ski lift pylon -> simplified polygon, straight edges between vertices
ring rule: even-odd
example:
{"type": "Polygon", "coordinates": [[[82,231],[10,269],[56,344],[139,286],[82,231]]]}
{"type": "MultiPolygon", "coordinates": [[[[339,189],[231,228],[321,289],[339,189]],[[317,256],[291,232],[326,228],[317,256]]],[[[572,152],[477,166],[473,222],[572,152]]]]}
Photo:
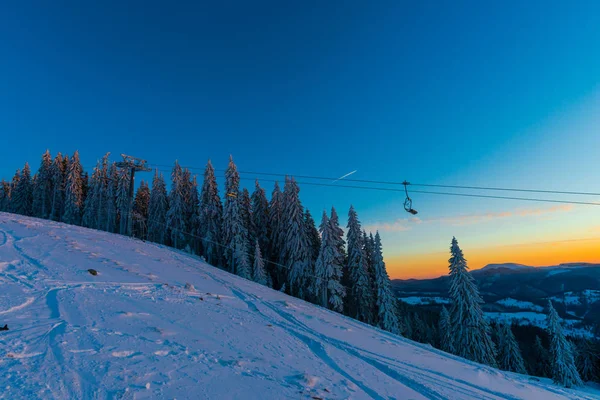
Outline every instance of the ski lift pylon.
{"type": "Polygon", "coordinates": [[[412,201],[409,196],[408,193],[407,186],[411,184],[405,180],[402,184],[403,184],[405,188],[406,198],[404,202],[404,208],[405,210],[415,216],[418,212],[414,209],[412,207],[412,201]]]}

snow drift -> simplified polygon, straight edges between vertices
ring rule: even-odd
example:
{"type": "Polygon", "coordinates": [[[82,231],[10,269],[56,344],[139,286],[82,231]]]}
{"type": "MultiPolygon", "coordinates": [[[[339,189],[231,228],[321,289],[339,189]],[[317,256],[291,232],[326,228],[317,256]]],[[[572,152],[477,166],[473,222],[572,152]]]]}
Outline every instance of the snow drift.
{"type": "Polygon", "coordinates": [[[479,365],[412,342],[221,271],[189,256],[161,246],[103,232],[4,213],[0,213],[0,325],[8,324],[9,331],[0,332],[0,398],[74,398],[281,399],[287,398],[328,399],[591,399],[596,397],[591,391],[562,389],[549,383],[479,365]],[[88,269],[99,271],[95,277],[88,269]]]}

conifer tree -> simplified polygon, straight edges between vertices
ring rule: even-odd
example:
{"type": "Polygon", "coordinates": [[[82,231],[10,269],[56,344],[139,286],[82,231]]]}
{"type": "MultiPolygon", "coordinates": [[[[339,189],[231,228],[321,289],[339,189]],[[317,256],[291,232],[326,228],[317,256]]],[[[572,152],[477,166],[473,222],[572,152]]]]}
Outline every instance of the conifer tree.
{"type": "Polygon", "coordinates": [[[134,218],[137,222],[134,231],[134,236],[142,239],[146,239],[147,231],[147,223],[149,211],[150,194],[150,190],[148,184],[142,180],[136,194],[134,201],[133,212],[134,218]]]}
{"type": "Polygon", "coordinates": [[[81,222],[81,215],[83,204],[82,170],[79,158],[79,154],[77,150],[70,161],[69,159],[65,187],[65,206],[64,213],[62,218],[63,222],[74,225],[79,225],[81,222]]]}
{"type": "Polygon", "coordinates": [[[225,259],[228,270],[250,280],[250,266],[248,258],[248,234],[245,228],[243,218],[241,207],[241,194],[239,188],[239,176],[235,163],[230,155],[230,161],[226,173],[226,196],[223,215],[223,244],[225,247],[225,259]]]}
{"type": "Polygon", "coordinates": [[[280,289],[285,281],[286,275],[284,270],[276,267],[274,263],[282,263],[284,234],[283,231],[283,195],[276,181],[274,187],[269,205],[269,225],[270,229],[269,234],[268,258],[273,262],[268,265],[268,272],[273,280],[275,289],[280,289]]]}
{"type": "Polygon", "coordinates": [[[237,275],[248,280],[252,279],[252,274],[249,257],[245,241],[240,240],[234,242],[236,247],[235,248],[235,260],[234,262],[237,275]]]}
{"type": "Polygon", "coordinates": [[[148,236],[149,240],[160,244],[165,244],[167,236],[166,233],[167,220],[168,202],[166,187],[163,175],[156,171],[153,180],[148,209],[148,236]]]}
{"type": "Polygon", "coordinates": [[[52,159],[49,150],[46,150],[42,157],[41,163],[37,173],[38,178],[35,192],[34,193],[34,216],[42,218],[48,219],[50,215],[52,192],[52,159]]]}
{"type": "Polygon", "coordinates": [[[13,212],[21,215],[30,216],[32,215],[33,191],[29,165],[26,163],[17,180],[11,199],[13,212]]]}
{"type": "Polygon", "coordinates": [[[258,283],[263,285],[267,285],[267,277],[263,260],[258,240],[256,240],[255,244],[255,248],[253,268],[253,280],[258,283]]]}
{"type": "Polygon", "coordinates": [[[102,222],[107,232],[116,233],[117,209],[116,199],[117,195],[117,191],[119,180],[119,173],[115,163],[113,162],[110,167],[105,185],[105,196],[103,196],[106,206],[105,221],[102,222]]]}
{"type": "Polygon", "coordinates": [[[363,236],[357,214],[351,205],[348,216],[348,255],[347,268],[349,275],[349,282],[350,294],[348,300],[348,315],[366,323],[371,323],[373,319],[372,311],[373,307],[373,298],[367,268],[366,255],[364,251],[363,236]]]}
{"type": "Polygon", "coordinates": [[[55,221],[60,221],[64,202],[64,176],[65,174],[63,157],[59,151],[53,162],[51,170],[52,188],[52,194],[50,218],[55,221]]]}
{"type": "Polygon", "coordinates": [[[376,299],[378,327],[395,334],[400,334],[396,301],[383,258],[382,248],[380,235],[376,231],[375,240],[375,246],[372,250],[372,254],[373,258],[372,262],[375,273],[375,285],[377,292],[377,301],[376,299]]]}
{"type": "Polygon", "coordinates": [[[453,341],[451,325],[450,314],[445,306],[442,306],[439,323],[440,339],[440,345],[442,350],[449,353],[454,353],[455,351],[453,344],[453,341]]]}
{"type": "Polygon", "coordinates": [[[484,316],[482,308],[483,301],[473,278],[469,273],[466,261],[456,239],[453,237],[451,247],[451,257],[449,261],[450,279],[450,291],[449,296],[452,302],[451,315],[451,323],[456,354],[467,359],[492,366],[496,366],[495,355],[495,347],[490,335],[490,327],[484,316]]]}
{"type": "Polygon", "coordinates": [[[171,176],[172,181],[171,185],[171,189],[168,202],[169,206],[166,217],[166,224],[170,233],[170,237],[172,246],[178,249],[182,249],[186,243],[185,233],[187,229],[186,224],[186,220],[185,185],[183,180],[184,178],[182,168],[176,160],[171,176]]]}
{"type": "Polygon", "coordinates": [[[519,373],[520,374],[527,374],[519,346],[510,326],[505,323],[498,323],[497,327],[498,329],[498,353],[497,357],[498,361],[498,366],[501,370],[519,373]]]}
{"type": "Polygon", "coordinates": [[[282,246],[284,265],[288,268],[287,273],[287,285],[290,294],[300,298],[304,298],[309,294],[307,290],[308,286],[308,275],[312,274],[311,267],[312,254],[308,236],[305,228],[304,213],[303,207],[299,198],[299,189],[296,181],[292,178],[287,178],[284,189],[283,204],[283,222],[282,231],[284,239],[282,246]]]}
{"type": "Polygon", "coordinates": [[[536,376],[543,377],[548,377],[550,374],[550,363],[549,352],[543,345],[540,337],[536,335],[534,343],[534,356],[535,354],[534,363],[529,367],[533,367],[531,372],[536,376]]]}
{"type": "Polygon", "coordinates": [[[577,355],[576,360],[577,368],[583,381],[587,382],[592,381],[597,381],[598,377],[597,366],[598,358],[599,358],[590,340],[581,337],[577,342],[577,355]]]}
{"type": "Polygon", "coordinates": [[[81,177],[82,187],[82,195],[81,202],[82,204],[81,213],[83,213],[83,205],[85,204],[85,200],[87,197],[89,186],[89,177],[87,172],[83,170],[83,166],[82,168],[82,173],[81,177]]]}
{"type": "Polygon", "coordinates": [[[108,184],[110,183],[109,170],[109,157],[110,153],[106,153],[101,160],[97,178],[96,187],[94,188],[97,199],[97,213],[95,218],[96,220],[95,224],[98,229],[106,230],[106,217],[108,210],[107,194],[108,184]]]}
{"type": "Polygon", "coordinates": [[[322,220],[320,225],[321,239],[321,244],[315,267],[315,296],[317,303],[332,310],[339,312],[343,312],[343,299],[345,295],[345,289],[341,284],[342,270],[342,266],[339,262],[340,259],[334,236],[334,231],[326,212],[323,212],[322,220]]]}
{"type": "Polygon", "coordinates": [[[102,181],[100,176],[101,172],[101,164],[99,160],[97,165],[93,171],[87,196],[84,202],[82,221],[83,226],[91,228],[98,228],[98,209],[100,206],[99,202],[102,188],[102,181]]]}
{"type": "Polygon", "coordinates": [[[577,370],[572,347],[563,334],[559,316],[553,306],[550,299],[548,305],[547,327],[551,340],[550,348],[551,370],[551,376],[554,382],[567,388],[584,385],[577,370]]]}
{"type": "Polygon", "coordinates": [[[252,204],[249,192],[245,187],[242,191],[240,206],[244,227],[247,233],[247,239],[248,243],[255,243],[256,239],[256,235],[255,230],[253,216],[252,204]]]}
{"type": "Polygon", "coordinates": [[[258,180],[255,181],[255,189],[251,197],[252,203],[252,219],[256,237],[262,250],[265,256],[268,256],[269,236],[269,204],[264,189],[260,187],[258,180]]]}
{"type": "Polygon", "coordinates": [[[118,171],[117,180],[116,203],[119,221],[119,233],[122,235],[129,235],[128,226],[129,218],[131,211],[131,202],[129,194],[130,180],[130,176],[129,169],[125,168],[120,168],[118,171]]]}
{"type": "Polygon", "coordinates": [[[3,178],[0,182],[0,212],[5,212],[9,211],[10,191],[10,183],[6,182],[3,178]]]}
{"type": "Polygon", "coordinates": [[[180,247],[187,248],[191,251],[197,248],[196,239],[194,236],[188,235],[187,232],[193,233],[197,231],[197,216],[198,204],[193,202],[198,201],[197,184],[194,188],[194,181],[191,176],[191,173],[188,168],[183,168],[180,181],[181,187],[181,195],[183,203],[183,216],[185,229],[185,233],[183,235],[183,242],[180,247]],[[194,189],[197,192],[194,194],[194,189]]]}
{"type": "Polygon", "coordinates": [[[200,201],[200,214],[199,235],[202,239],[203,254],[208,263],[215,266],[222,266],[222,248],[219,244],[222,236],[221,232],[223,207],[218,194],[218,189],[213,166],[209,159],[205,169],[200,201]]]}
{"type": "Polygon", "coordinates": [[[194,175],[191,182],[191,194],[190,199],[191,207],[189,221],[190,219],[190,226],[188,227],[189,231],[193,234],[192,239],[193,245],[192,249],[195,254],[202,254],[202,245],[201,236],[198,235],[200,228],[200,200],[198,188],[197,176],[194,175]]]}
{"type": "Polygon", "coordinates": [[[14,209],[15,203],[13,200],[17,186],[21,177],[21,170],[17,169],[14,175],[10,184],[10,195],[11,193],[9,204],[9,210],[14,213],[14,209]]]}
{"type": "Polygon", "coordinates": [[[371,313],[374,317],[372,323],[377,324],[378,312],[378,297],[377,274],[375,268],[375,249],[376,245],[372,233],[369,237],[363,228],[363,243],[369,281],[371,292],[373,308],[371,313]]]}
{"type": "Polygon", "coordinates": [[[344,232],[342,228],[340,227],[339,218],[335,208],[333,206],[331,210],[330,222],[333,232],[333,239],[338,249],[338,253],[340,258],[338,262],[342,265],[346,265],[346,261],[347,256],[345,247],[344,232]]]}
{"type": "Polygon", "coordinates": [[[309,210],[306,208],[304,216],[305,226],[311,250],[311,257],[313,262],[316,262],[317,257],[318,257],[321,245],[321,238],[317,229],[316,224],[309,210]]]}

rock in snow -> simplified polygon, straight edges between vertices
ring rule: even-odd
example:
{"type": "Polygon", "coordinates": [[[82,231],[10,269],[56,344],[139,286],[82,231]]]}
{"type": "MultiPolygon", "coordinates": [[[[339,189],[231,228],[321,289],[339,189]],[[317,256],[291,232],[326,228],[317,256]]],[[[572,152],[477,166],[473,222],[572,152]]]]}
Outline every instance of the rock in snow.
{"type": "Polygon", "coordinates": [[[532,381],[526,376],[503,372],[464,360],[385,332],[214,268],[193,257],[161,246],[107,233],[4,213],[0,213],[0,261],[9,261],[0,271],[0,318],[12,328],[0,336],[0,387],[5,398],[131,398],[224,399],[508,399],[591,399],[599,397],[591,389],[569,390],[552,385],[548,380],[532,381]],[[102,269],[102,275],[93,276],[87,273],[87,268],[102,269]],[[191,285],[200,293],[208,293],[201,302],[191,285]],[[190,283],[187,291],[179,290],[186,283],[190,283]]]}

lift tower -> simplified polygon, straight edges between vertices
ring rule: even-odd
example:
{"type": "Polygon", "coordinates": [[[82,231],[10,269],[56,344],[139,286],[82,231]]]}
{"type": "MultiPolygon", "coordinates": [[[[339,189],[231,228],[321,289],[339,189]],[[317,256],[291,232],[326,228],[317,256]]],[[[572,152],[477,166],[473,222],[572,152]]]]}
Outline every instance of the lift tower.
{"type": "Polygon", "coordinates": [[[145,172],[149,172],[152,170],[146,166],[147,162],[146,160],[123,154],[121,154],[123,161],[115,163],[117,167],[130,170],[129,202],[129,206],[127,214],[128,223],[127,224],[127,235],[132,236],[132,212],[133,208],[134,188],[134,176],[136,171],[145,172]]]}

